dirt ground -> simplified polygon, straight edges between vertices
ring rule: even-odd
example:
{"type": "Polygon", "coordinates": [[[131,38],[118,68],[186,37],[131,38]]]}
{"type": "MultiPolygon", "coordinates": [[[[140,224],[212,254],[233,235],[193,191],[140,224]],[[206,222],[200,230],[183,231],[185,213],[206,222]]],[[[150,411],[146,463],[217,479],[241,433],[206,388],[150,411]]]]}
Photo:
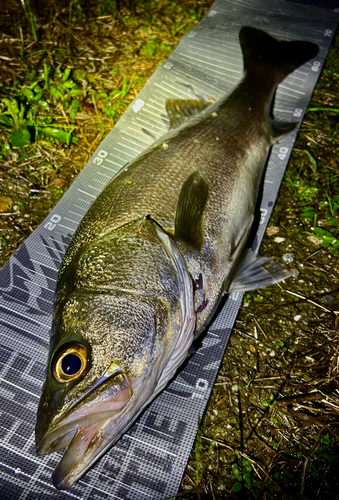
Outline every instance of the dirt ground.
{"type": "MultiPolygon", "coordinates": [[[[220,499],[229,497],[298,500],[339,498],[338,449],[339,388],[338,384],[339,300],[338,272],[339,238],[338,142],[339,120],[339,39],[337,35],[302,125],[261,250],[262,254],[273,255],[285,261],[294,271],[294,277],[283,283],[246,295],[181,485],[178,498],[220,499]]],[[[184,33],[198,23],[213,2],[204,0],[176,2],[161,1],[29,1],[9,0],[0,13],[0,100],[0,267],[4,264],[24,240],[44,219],[84,166],[102,139],[110,130],[155,69],[170,54],[184,33]]]]}

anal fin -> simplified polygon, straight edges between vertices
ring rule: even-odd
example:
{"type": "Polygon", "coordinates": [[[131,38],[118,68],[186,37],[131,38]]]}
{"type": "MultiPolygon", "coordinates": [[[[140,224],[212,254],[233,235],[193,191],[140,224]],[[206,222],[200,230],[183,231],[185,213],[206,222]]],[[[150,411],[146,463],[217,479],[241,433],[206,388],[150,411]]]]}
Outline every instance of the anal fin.
{"type": "Polygon", "coordinates": [[[279,121],[275,119],[271,120],[271,125],[272,143],[275,143],[294,130],[298,124],[298,122],[287,122],[279,121]]]}
{"type": "Polygon", "coordinates": [[[244,255],[235,271],[234,278],[228,290],[229,293],[238,292],[243,292],[259,288],[263,288],[281,281],[291,276],[292,274],[286,267],[273,257],[266,257],[258,256],[251,250],[249,249],[244,252],[244,255]]]}

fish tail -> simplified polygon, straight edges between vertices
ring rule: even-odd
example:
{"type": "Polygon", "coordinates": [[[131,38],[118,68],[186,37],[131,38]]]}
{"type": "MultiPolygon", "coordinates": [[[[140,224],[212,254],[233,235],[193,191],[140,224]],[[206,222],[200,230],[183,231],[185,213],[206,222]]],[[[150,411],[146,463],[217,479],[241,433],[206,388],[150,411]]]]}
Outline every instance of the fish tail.
{"type": "Polygon", "coordinates": [[[241,29],[239,36],[244,60],[244,69],[246,76],[262,80],[266,79],[266,84],[269,83],[273,86],[278,85],[290,73],[300,66],[316,56],[319,50],[318,45],[307,41],[280,41],[260,30],[249,26],[246,26],[241,29]]]}

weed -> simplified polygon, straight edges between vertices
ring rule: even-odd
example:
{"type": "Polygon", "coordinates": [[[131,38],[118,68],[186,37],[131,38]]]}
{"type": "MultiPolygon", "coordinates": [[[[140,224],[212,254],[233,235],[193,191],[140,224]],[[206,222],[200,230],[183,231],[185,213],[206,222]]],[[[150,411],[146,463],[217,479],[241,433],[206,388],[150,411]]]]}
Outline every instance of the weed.
{"type": "Polygon", "coordinates": [[[8,244],[5,238],[1,236],[0,237],[0,251],[4,246],[5,248],[8,244]]]}
{"type": "Polygon", "coordinates": [[[267,399],[262,402],[263,406],[271,408],[276,404],[275,396],[272,393],[269,398],[270,399],[267,399]]]}
{"type": "Polygon", "coordinates": [[[37,21],[36,17],[32,11],[30,5],[29,0],[21,0],[21,4],[23,8],[26,17],[29,23],[34,40],[36,42],[38,41],[37,30],[37,21]]]}
{"type": "Polygon", "coordinates": [[[237,418],[233,417],[231,420],[231,425],[232,423],[234,427],[235,425],[235,427],[238,431],[240,428],[239,422],[238,422],[237,418]]]}
{"type": "MultiPolygon", "coordinates": [[[[81,93],[82,89],[77,88],[71,77],[71,71],[66,68],[63,72],[59,65],[53,75],[48,65],[44,64],[44,72],[40,75],[28,74],[23,82],[14,82],[12,88],[7,91],[9,96],[2,99],[3,108],[0,114],[0,127],[10,131],[9,142],[15,147],[22,147],[38,140],[42,137],[47,137],[67,144],[78,139],[73,136],[74,127],[67,125],[59,126],[53,124],[54,118],[48,114],[51,99],[57,103],[61,101],[65,109],[69,107],[69,99],[81,93]],[[47,117],[42,113],[47,112],[47,117]]],[[[80,105],[79,100],[73,99],[70,106],[69,117],[74,121],[80,105]]],[[[1,155],[5,155],[6,151],[1,151],[1,155]]]]}
{"type": "Polygon", "coordinates": [[[253,468],[250,462],[247,458],[243,458],[237,453],[238,460],[231,465],[227,465],[227,472],[232,475],[234,483],[232,487],[232,492],[236,493],[240,491],[244,488],[250,490],[254,498],[258,498],[259,494],[259,490],[260,482],[253,480],[252,476],[253,468]]]}
{"type": "Polygon", "coordinates": [[[264,301],[264,296],[262,294],[258,293],[253,296],[255,297],[253,297],[255,302],[260,302],[264,301]]]}
{"type": "Polygon", "coordinates": [[[287,346],[286,346],[284,341],[280,341],[277,347],[279,348],[277,349],[281,349],[284,353],[285,352],[288,350],[287,346]]]}
{"type": "Polygon", "coordinates": [[[317,171],[318,165],[316,160],[310,151],[306,150],[304,151],[309,158],[310,162],[310,163],[312,166],[314,171],[317,171]]]}
{"type": "Polygon", "coordinates": [[[313,233],[314,235],[320,239],[323,247],[330,248],[330,249],[335,256],[339,256],[339,240],[330,232],[320,227],[315,227],[313,233]]]}
{"type": "Polygon", "coordinates": [[[117,3],[119,3],[115,0],[101,0],[99,4],[99,7],[100,15],[108,15],[115,14],[117,11],[117,3]]]}
{"type": "Polygon", "coordinates": [[[51,190],[51,191],[56,198],[60,199],[62,196],[64,192],[62,189],[55,188],[51,190]]]}
{"type": "Polygon", "coordinates": [[[2,146],[0,150],[0,159],[2,159],[10,153],[12,152],[11,146],[10,143],[6,142],[2,145],[2,146]]]}
{"type": "MultiPolygon", "coordinates": [[[[196,439],[195,452],[195,489],[198,495],[198,498],[200,498],[200,494],[199,492],[201,481],[206,471],[209,462],[208,458],[207,458],[203,464],[202,458],[201,449],[203,430],[202,422],[199,416],[198,427],[196,439]]],[[[215,442],[213,440],[210,445],[209,449],[207,453],[207,457],[211,455],[213,451],[215,446],[215,442]]]]}
{"type": "Polygon", "coordinates": [[[323,472],[329,464],[334,463],[338,458],[338,452],[333,446],[329,434],[320,436],[316,434],[312,437],[319,445],[314,454],[314,458],[313,462],[309,465],[308,471],[311,476],[317,476],[323,473],[323,472]]]}

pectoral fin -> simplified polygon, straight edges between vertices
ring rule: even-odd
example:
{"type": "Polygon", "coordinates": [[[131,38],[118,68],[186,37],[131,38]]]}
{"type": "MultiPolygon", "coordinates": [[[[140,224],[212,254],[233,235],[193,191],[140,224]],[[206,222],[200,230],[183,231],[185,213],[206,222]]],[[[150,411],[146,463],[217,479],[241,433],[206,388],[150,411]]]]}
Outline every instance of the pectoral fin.
{"type": "Polygon", "coordinates": [[[203,217],[208,197],[209,189],[207,183],[200,173],[196,171],[190,175],[183,185],[179,198],[176,214],[175,225],[175,232],[174,239],[178,241],[183,241],[190,244],[196,249],[201,250],[203,243],[203,217]]]}
{"type": "Polygon", "coordinates": [[[170,99],[166,101],[166,109],[168,116],[170,120],[170,127],[171,129],[179,127],[183,123],[196,116],[202,111],[212,104],[211,102],[208,102],[196,100],[190,100],[170,99]]]}
{"type": "Polygon", "coordinates": [[[228,290],[229,293],[238,292],[243,292],[259,288],[263,288],[288,278],[293,274],[273,257],[263,257],[255,255],[251,249],[245,251],[244,255],[235,271],[234,278],[228,290]]]}

